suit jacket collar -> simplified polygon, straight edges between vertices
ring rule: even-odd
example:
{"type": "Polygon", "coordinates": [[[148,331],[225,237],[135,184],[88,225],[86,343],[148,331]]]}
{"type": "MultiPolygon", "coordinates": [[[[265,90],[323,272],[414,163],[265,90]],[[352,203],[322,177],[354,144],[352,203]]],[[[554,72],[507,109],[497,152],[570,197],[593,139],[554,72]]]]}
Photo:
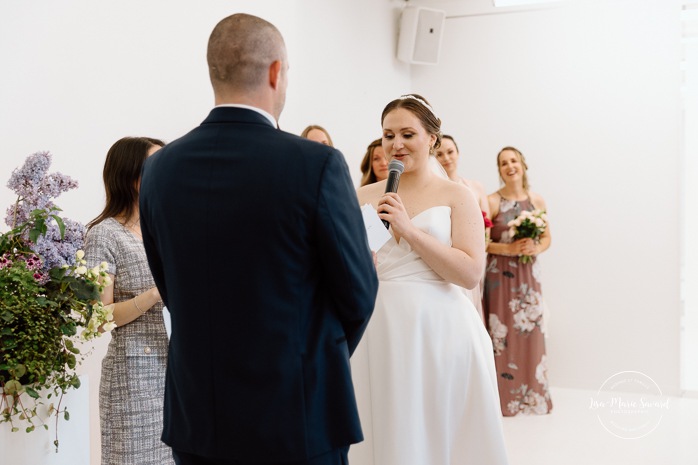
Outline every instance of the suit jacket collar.
{"type": "Polygon", "coordinates": [[[235,107],[220,106],[213,108],[202,124],[221,123],[240,123],[263,124],[275,127],[265,116],[258,112],[250,109],[235,107]]]}

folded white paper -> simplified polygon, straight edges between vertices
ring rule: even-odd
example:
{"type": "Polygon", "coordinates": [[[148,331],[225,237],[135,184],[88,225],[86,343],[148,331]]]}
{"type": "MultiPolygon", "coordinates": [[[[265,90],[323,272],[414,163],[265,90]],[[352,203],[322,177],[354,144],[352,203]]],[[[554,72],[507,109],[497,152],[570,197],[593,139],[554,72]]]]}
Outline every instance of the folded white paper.
{"type": "Polygon", "coordinates": [[[164,306],[163,309],[163,318],[168,338],[168,340],[171,336],[171,318],[170,313],[166,306],[164,306]]]}
{"type": "Polygon", "coordinates": [[[361,209],[368,239],[370,249],[373,251],[377,251],[392,237],[380,219],[376,210],[371,204],[365,204],[361,209]]]}

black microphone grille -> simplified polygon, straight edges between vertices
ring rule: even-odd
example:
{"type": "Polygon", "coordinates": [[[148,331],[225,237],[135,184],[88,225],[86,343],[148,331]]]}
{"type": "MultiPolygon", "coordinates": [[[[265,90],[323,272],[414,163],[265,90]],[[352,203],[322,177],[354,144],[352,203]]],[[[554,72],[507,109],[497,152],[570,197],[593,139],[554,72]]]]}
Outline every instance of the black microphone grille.
{"type": "Polygon", "coordinates": [[[388,168],[389,172],[395,171],[399,174],[401,174],[404,170],[404,165],[400,160],[396,160],[394,159],[390,161],[388,168]]]}

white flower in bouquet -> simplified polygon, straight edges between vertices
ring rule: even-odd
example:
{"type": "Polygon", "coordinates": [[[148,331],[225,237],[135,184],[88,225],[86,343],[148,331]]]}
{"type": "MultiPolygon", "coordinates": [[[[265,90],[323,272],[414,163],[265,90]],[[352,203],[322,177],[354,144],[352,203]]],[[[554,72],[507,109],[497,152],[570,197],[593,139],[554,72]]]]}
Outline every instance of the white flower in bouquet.
{"type": "MultiPolygon", "coordinates": [[[[538,242],[541,235],[545,232],[547,225],[547,213],[543,210],[538,209],[531,211],[525,210],[516,218],[508,222],[507,225],[509,228],[509,236],[514,240],[526,238],[530,238],[538,242]]],[[[527,255],[523,255],[519,257],[519,261],[523,263],[528,263],[532,261],[532,257],[527,255]]]]}

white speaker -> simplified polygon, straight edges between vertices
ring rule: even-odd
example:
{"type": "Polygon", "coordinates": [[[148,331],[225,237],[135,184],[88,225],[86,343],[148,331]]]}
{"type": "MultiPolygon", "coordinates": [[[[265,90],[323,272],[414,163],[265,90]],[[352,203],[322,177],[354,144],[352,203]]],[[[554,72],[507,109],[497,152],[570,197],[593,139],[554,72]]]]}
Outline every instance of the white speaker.
{"type": "Polygon", "coordinates": [[[413,6],[407,6],[402,13],[400,23],[397,58],[404,62],[412,64],[428,64],[433,65],[438,63],[445,19],[445,11],[413,6]]]}

